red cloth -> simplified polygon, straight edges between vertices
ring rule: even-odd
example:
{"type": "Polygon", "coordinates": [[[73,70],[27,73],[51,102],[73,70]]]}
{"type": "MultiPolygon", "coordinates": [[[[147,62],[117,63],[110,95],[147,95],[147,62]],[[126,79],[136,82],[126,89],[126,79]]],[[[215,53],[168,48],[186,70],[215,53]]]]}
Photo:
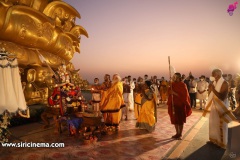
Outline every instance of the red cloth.
{"type": "MultiPolygon", "coordinates": [[[[167,105],[168,103],[168,111],[171,121],[172,124],[178,124],[183,125],[181,124],[186,123],[186,117],[190,116],[192,112],[190,105],[190,99],[187,87],[183,82],[173,82],[172,84],[172,89],[176,94],[177,92],[178,96],[174,95],[173,96],[173,101],[175,114],[173,114],[172,100],[172,96],[170,93],[169,95],[167,105]]],[[[169,88],[169,94],[170,92],[171,88],[169,88]]]]}
{"type": "Polygon", "coordinates": [[[58,87],[57,87],[55,88],[54,89],[54,90],[52,94],[48,99],[48,104],[51,106],[58,105],[60,101],[60,91],[58,87]]]}

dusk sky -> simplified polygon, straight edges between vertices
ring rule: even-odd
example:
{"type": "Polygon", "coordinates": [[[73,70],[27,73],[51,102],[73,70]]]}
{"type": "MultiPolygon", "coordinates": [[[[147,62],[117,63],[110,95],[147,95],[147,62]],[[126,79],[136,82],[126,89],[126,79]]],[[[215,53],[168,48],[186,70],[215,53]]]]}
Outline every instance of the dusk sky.
{"type": "Polygon", "coordinates": [[[64,1],[73,6],[81,14],[81,19],[77,19],[75,23],[84,27],[89,34],[89,38],[82,36],[81,41],[81,54],[76,53],[72,61],[76,69],[80,69],[80,75],[91,83],[96,76],[102,82],[104,74],[110,74],[119,73],[121,77],[132,75],[132,77],[144,76],[145,73],[151,76],[157,75],[159,78],[163,76],[169,80],[168,61],[168,56],[171,56],[171,64],[175,67],[176,71],[187,75],[191,71],[194,76],[198,77],[203,74],[207,76],[211,74],[212,69],[218,67],[222,69],[224,73],[228,73],[235,74],[240,72],[240,7],[235,10],[232,17],[227,13],[228,5],[237,1],[229,0],[66,0],[64,1]]]}

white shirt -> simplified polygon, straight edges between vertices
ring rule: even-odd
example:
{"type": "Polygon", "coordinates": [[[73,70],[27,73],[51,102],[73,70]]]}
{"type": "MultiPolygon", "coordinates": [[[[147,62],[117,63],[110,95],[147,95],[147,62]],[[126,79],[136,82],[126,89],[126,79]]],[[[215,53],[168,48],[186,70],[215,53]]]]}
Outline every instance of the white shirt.
{"type": "Polygon", "coordinates": [[[191,81],[190,79],[189,84],[189,88],[190,86],[189,93],[196,93],[197,91],[197,82],[194,80],[191,81]]]}
{"type": "Polygon", "coordinates": [[[209,83],[208,85],[208,82],[207,82],[203,80],[204,81],[199,81],[197,84],[197,90],[200,91],[207,91],[209,83]]]}

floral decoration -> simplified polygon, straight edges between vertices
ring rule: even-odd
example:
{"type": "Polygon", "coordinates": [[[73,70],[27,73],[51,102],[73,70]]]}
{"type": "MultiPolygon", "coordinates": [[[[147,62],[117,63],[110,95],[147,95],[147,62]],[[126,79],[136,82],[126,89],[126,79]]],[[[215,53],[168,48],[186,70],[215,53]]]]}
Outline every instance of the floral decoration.
{"type": "Polygon", "coordinates": [[[10,114],[6,112],[4,112],[1,118],[2,120],[0,122],[0,143],[3,143],[8,142],[8,138],[9,138],[11,134],[8,130],[8,126],[10,123],[10,114]]]}

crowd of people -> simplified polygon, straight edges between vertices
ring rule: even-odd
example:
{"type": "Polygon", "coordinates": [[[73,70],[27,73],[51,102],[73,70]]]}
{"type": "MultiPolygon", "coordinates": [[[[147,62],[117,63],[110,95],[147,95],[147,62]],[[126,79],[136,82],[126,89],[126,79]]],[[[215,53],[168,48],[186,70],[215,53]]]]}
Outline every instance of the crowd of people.
{"type": "Polygon", "coordinates": [[[168,111],[171,123],[175,126],[176,134],[172,136],[172,138],[181,139],[183,127],[187,117],[191,115],[192,109],[196,109],[197,105],[197,101],[199,101],[199,110],[203,110],[203,115],[204,117],[211,107],[210,118],[210,124],[211,128],[216,128],[209,133],[210,141],[211,142],[221,147],[226,147],[227,139],[226,141],[227,133],[227,123],[235,119],[232,111],[236,110],[237,102],[235,96],[237,86],[236,85],[231,74],[223,74],[220,69],[217,69],[212,72],[212,76],[208,78],[203,75],[198,78],[196,78],[190,73],[187,78],[184,74],[176,73],[172,76],[171,81],[167,81],[163,76],[160,80],[155,76],[149,78],[147,74],[142,77],[134,78],[130,76],[126,76],[122,79],[119,74],[115,74],[111,77],[108,73],[104,77],[104,81],[101,85],[98,78],[94,78],[94,85],[92,85],[92,92],[98,92],[101,94],[101,98],[99,106],[100,110],[103,114],[105,124],[118,127],[121,120],[128,120],[128,113],[133,111],[136,119],[136,127],[145,129],[150,132],[154,131],[157,120],[157,108],[159,104],[163,103],[168,105],[168,111]],[[222,134],[225,138],[219,138],[222,134]],[[222,113],[221,117],[218,113],[222,113]],[[221,132],[214,132],[218,130],[221,132]]]}
{"type": "Polygon", "coordinates": [[[104,82],[101,84],[99,84],[99,80],[94,83],[91,87],[93,92],[99,91],[101,93],[100,110],[103,114],[105,124],[107,125],[114,126],[118,127],[121,120],[128,120],[128,116],[129,112],[134,112],[135,117],[137,120],[136,127],[143,128],[147,129],[150,133],[154,130],[156,121],[157,119],[156,115],[157,104],[159,103],[157,100],[157,95],[159,95],[157,85],[155,85],[154,81],[148,79],[147,75],[144,76],[144,79],[140,77],[136,80],[129,76],[122,78],[118,74],[114,74],[111,81],[110,75],[106,74],[104,77],[104,82]]]}
{"type": "MultiPolygon", "coordinates": [[[[205,108],[206,102],[208,98],[209,92],[208,88],[210,83],[214,81],[215,80],[210,78],[212,77],[206,77],[203,75],[198,78],[196,78],[190,73],[189,77],[185,78],[185,75],[182,76],[182,79],[187,86],[189,93],[190,97],[191,105],[192,108],[196,108],[197,100],[199,100],[200,107],[199,108],[200,110],[204,110],[205,108]]],[[[228,98],[229,102],[228,106],[230,106],[232,110],[235,110],[237,105],[236,96],[236,92],[237,86],[235,81],[233,78],[232,74],[223,74],[222,76],[225,81],[229,83],[228,92],[228,98]]]]}
{"type": "MultiPolygon", "coordinates": [[[[220,69],[215,69],[209,78],[203,75],[198,78],[196,78],[190,73],[187,78],[184,74],[174,73],[170,81],[165,80],[165,78],[158,79],[156,75],[149,78],[147,74],[142,77],[133,78],[129,75],[121,78],[119,74],[115,74],[111,77],[109,74],[105,74],[104,81],[101,85],[98,78],[94,78],[94,83],[91,87],[92,97],[91,103],[95,111],[102,113],[103,120],[105,125],[113,127],[118,131],[121,120],[128,120],[129,112],[133,112],[136,119],[136,128],[146,129],[149,132],[154,132],[157,119],[157,107],[161,104],[166,104],[168,107],[168,112],[171,124],[175,126],[176,134],[171,137],[177,139],[181,139],[184,125],[188,116],[192,115],[192,109],[196,109],[197,105],[197,99],[199,102],[199,109],[203,111],[203,117],[210,111],[209,124],[210,129],[209,132],[209,142],[225,148],[227,144],[228,132],[228,123],[236,119],[235,116],[240,117],[240,107],[236,106],[240,103],[236,99],[236,95],[239,95],[239,85],[240,79],[237,83],[231,74],[223,74],[220,69]]],[[[72,106],[66,108],[73,108],[74,104],[82,104],[77,102],[81,100],[81,96],[76,93],[80,93],[79,89],[70,83],[67,79],[63,79],[61,84],[59,84],[52,96],[49,98],[49,102],[52,107],[49,107],[50,111],[45,111],[41,116],[45,123],[45,127],[49,126],[48,116],[52,114],[55,118],[56,124],[58,124],[56,118],[60,111],[63,112],[60,106],[59,98],[61,95],[59,89],[67,93],[67,104],[72,106]],[[56,116],[55,113],[55,108],[58,109],[56,116]],[[74,101],[74,97],[77,97],[76,102],[74,101]],[[57,96],[53,96],[55,92],[57,96]]],[[[81,109],[81,106],[74,105],[81,109]]]]}

